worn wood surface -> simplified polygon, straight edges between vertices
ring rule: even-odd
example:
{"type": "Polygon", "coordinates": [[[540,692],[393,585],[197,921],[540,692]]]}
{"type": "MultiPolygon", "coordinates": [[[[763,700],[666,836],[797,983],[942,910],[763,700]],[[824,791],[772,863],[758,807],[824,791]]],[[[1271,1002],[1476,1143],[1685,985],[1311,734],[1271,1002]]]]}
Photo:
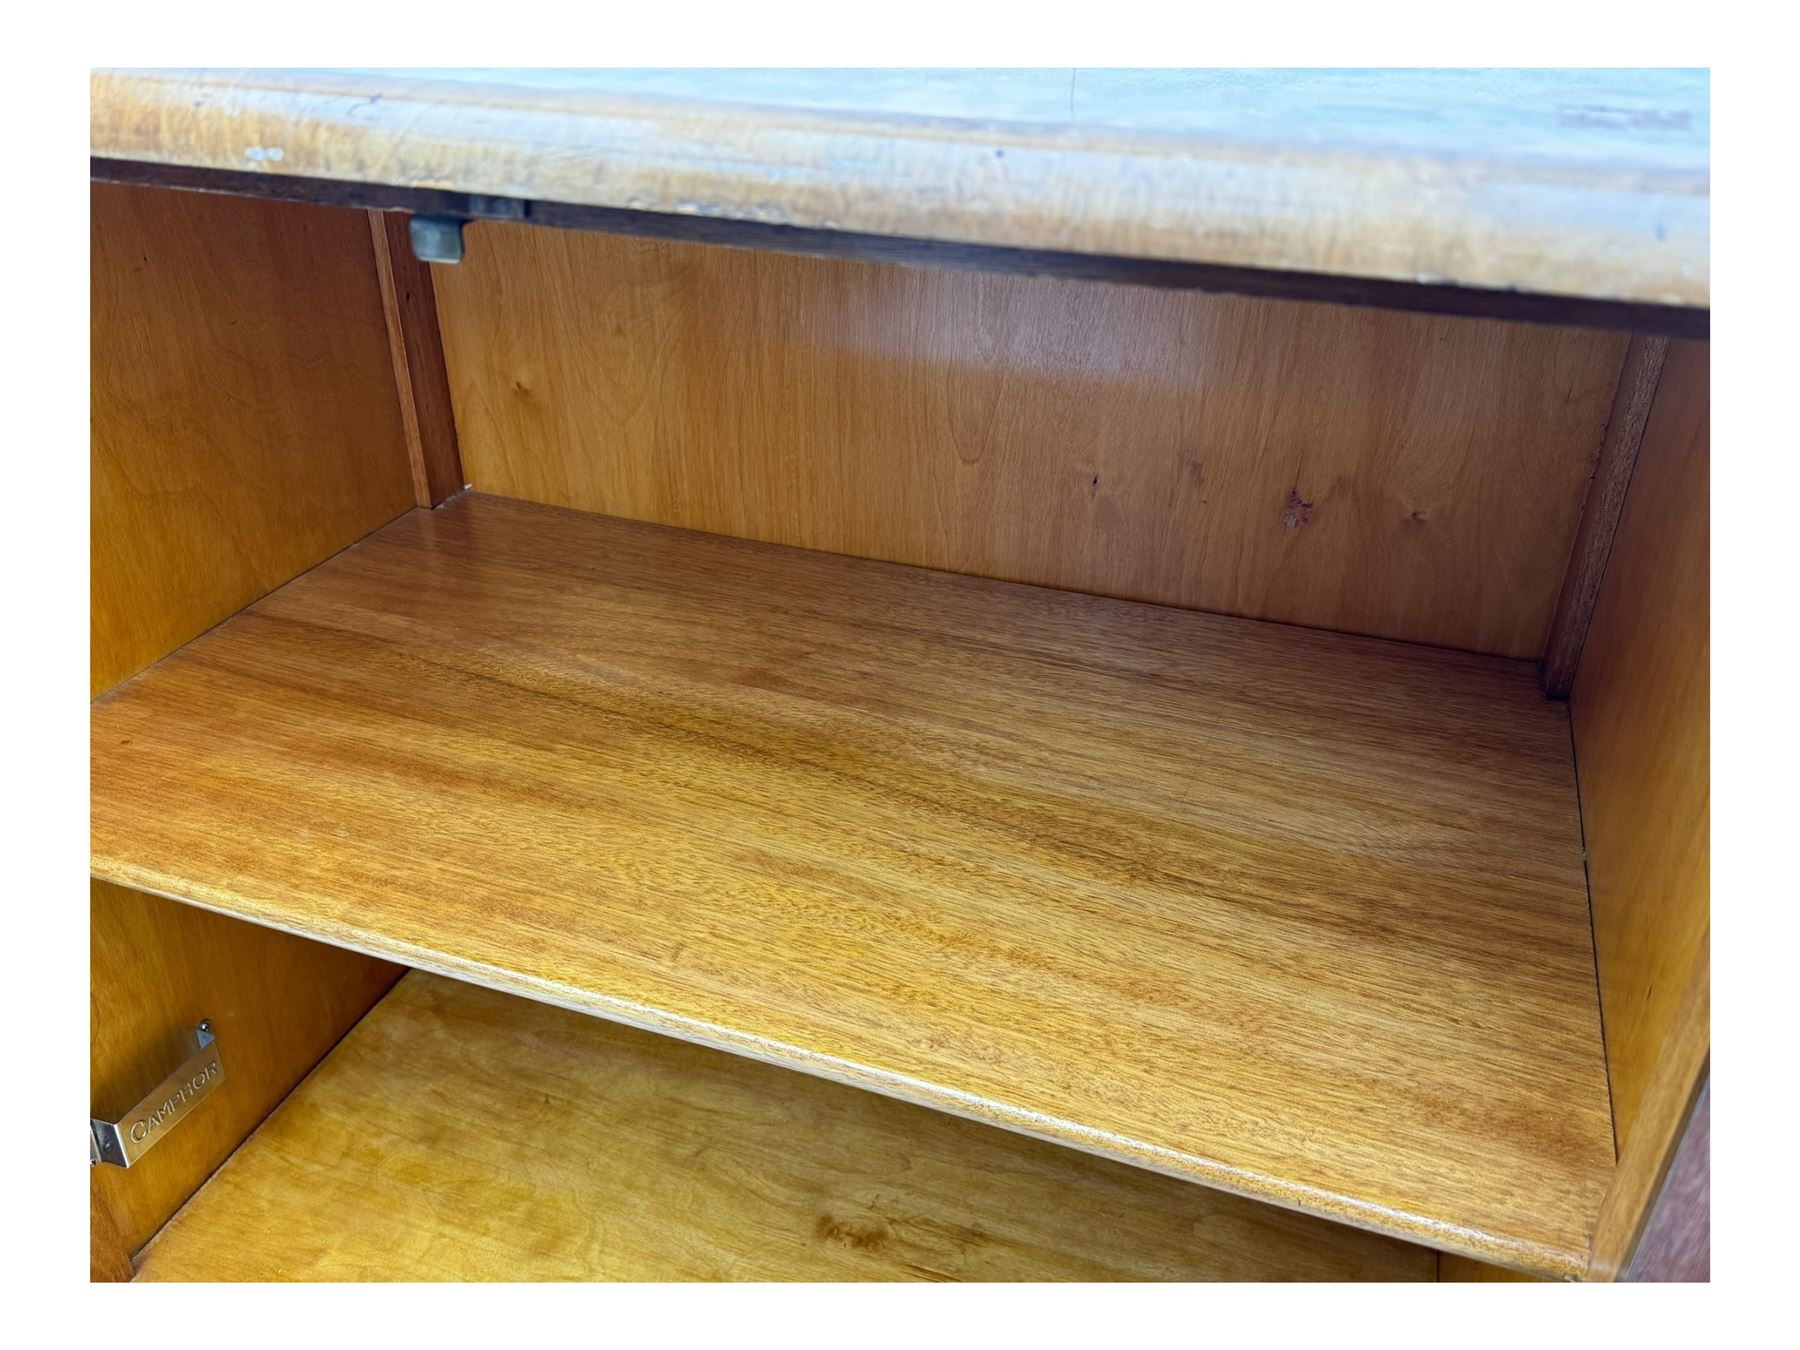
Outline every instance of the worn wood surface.
{"type": "Polygon", "coordinates": [[[1541,656],[1626,343],[1617,335],[1012,277],[979,277],[509,226],[472,227],[468,260],[437,278],[447,353],[467,474],[477,490],[696,529],[1006,579],[1535,659],[1541,656]]]}
{"type": "Polygon", "coordinates": [[[227,1073],[224,1082],[130,1171],[106,1166],[93,1168],[95,1201],[106,1206],[127,1251],[136,1252],[401,973],[393,964],[96,881],[91,895],[91,1114],[110,1117],[129,1109],[192,1051],[184,1038],[203,1017],[212,1019],[227,1073]]]}
{"type": "Polygon", "coordinates": [[[91,693],[100,693],[397,514],[411,504],[407,465],[366,222],[357,212],[96,184],[91,190],[91,693]]]}
{"type": "Polygon", "coordinates": [[[93,866],[100,875],[425,967],[814,1072],[1250,1195],[1548,1273],[1577,1273],[1613,1159],[1565,713],[1539,693],[1533,666],[775,548],[475,495],[402,519],[96,704],[93,719],[93,866]]]}
{"type": "Polygon", "coordinates": [[[398,212],[369,212],[369,222],[416,505],[432,508],[465,487],[446,371],[434,288],[429,266],[416,258],[410,246],[408,217],[398,212]]]}
{"type": "Polygon", "coordinates": [[[1709,304],[1709,82],[1705,71],[371,71],[95,71],[91,87],[91,152],[96,156],[321,179],[373,182],[808,228],[1705,307],[1709,304]]]}
{"type": "Polygon", "coordinates": [[[1546,692],[1557,698],[1567,698],[1572,691],[1583,648],[1633,474],[1640,445],[1667,352],[1667,339],[1637,336],[1629,345],[1551,628],[1544,659],[1546,692]]]}
{"type": "MultiPolygon", "coordinates": [[[[1670,1035],[1709,919],[1709,348],[1680,342],[1669,349],[1574,688],[1572,709],[1593,902],[1596,947],[1616,1124],[1621,1153],[1629,1150],[1649,1081],[1670,1035]]],[[[1697,1058],[1681,1091],[1684,1111],[1700,1072],[1697,1058]]]]}
{"type": "MultiPolygon", "coordinates": [[[[366,225],[358,213],[113,187],[92,189],[91,691],[107,689],[407,508],[410,496],[366,225]]],[[[92,1226],[113,1231],[127,1255],[146,1240],[397,975],[388,964],[111,887],[97,886],[91,902],[91,1111],[127,1109],[183,1056],[181,1035],[204,1015],[219,1023],[229,1066],[227,1083],[131,1172],[94,1169],[92,1226]]]]}
{"type": "Polygon", "coordinates": [[[1433,1252],[756,1062],[415,971],[393,991],[155,1241],[142,1260],[143,1280],[1424,1280],[1433,1275],[1433,1252]]]}

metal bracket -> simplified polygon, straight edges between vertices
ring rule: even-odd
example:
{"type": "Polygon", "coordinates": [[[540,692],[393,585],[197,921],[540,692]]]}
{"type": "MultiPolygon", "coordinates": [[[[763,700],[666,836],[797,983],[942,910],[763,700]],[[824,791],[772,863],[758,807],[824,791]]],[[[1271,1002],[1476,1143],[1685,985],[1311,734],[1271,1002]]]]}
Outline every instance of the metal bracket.
{"type": "Polygon", "coordinates": [[[193,1031],[195,1047],[187,1059],[120,1121],[90,1120],[90,1165],[105,1163],[128,1169],[156,1145],[182,1119],[225,1079],[221,1054],[210,1020],[202,1020],[193,1031]]]}
{"type": "Polygon", "coordinates": [[[414,256],[423,263],[454,264],[460,263],[464,256],[463,220],[457,218],[414,215],[409,219],[409,236],[414,256]]]}

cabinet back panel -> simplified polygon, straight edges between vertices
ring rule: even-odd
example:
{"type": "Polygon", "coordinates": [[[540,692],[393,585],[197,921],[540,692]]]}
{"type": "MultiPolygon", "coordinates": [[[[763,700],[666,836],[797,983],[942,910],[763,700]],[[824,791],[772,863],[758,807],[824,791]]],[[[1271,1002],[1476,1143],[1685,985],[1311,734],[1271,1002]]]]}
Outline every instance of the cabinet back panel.
{"type": "Polygon", "coordinates": [[[1684,1123],[1708,1057],[1709,793],[1709,348],[1703,343],[1673,343],[1666,359],[1574,686],[1572,706],[1605,1032],[1622,1178],[1639,1177],[1647,1201],[1684,1123]]]}
{"type": "MultiPolygon", "coordinates": [[[[411,483],[365,213],[206,195],[95,185],[91,197],[91,692],[97,695],[412,506],[411,483]]],[[[399,974],[397,966],[96,882],[91,896],[91,1092],[95,1111],[124,1109],[181,1059],[181,1032],[205,1015],[217,1024],[229,1074],[221,1091],[130,1172],[100,1166],[92,1171],[94,1275],[127,1273],[121,1257],[141,1246],[399,974]]]]}
{"type": "Polygon", "coordinates": [[[439,303],[465,469],[476,490],[725,534],[1102,594],[1529,658],[1541,654],[1625,349],[1620,335],[1046,279],[943,272],[506,225],[473,226],[464,265],[439,270],[439,303]]]}

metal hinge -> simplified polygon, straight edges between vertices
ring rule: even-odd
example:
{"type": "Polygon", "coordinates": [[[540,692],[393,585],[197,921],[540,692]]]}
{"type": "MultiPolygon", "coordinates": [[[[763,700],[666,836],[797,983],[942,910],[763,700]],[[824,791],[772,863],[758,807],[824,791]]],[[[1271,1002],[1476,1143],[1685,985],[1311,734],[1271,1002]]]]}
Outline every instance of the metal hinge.
{"type": "Polygon", "coordinates": [[[90,1119],[90,1165],[105,1163],[128,1169],[148,1152],[201,1101],[212,1093],[225,1078],[221,1053],[209,1018],[200,1022],[193,1032],[194,1048],[188,1058],[119,1122],[90,1119]]]}

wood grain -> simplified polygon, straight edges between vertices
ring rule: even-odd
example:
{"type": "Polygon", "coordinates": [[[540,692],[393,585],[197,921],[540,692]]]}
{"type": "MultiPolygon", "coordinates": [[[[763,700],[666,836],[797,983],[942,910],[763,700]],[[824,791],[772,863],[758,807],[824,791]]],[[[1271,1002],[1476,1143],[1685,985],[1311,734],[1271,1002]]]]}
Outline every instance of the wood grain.
{"type": "Polygon", "coordinates": [[[1626,342],[1615,335],[1015,277],[979,277],[509,226],[472,227],[468,260],[440,276],[439,300],[465,467],[477,490],[659,523],[1003,579],[1535,659],[1541,655],[1626,342]]]}
{"type": "Polygon", "coordinates": [[[366,223],[357,212],[96,184],[91,190],[91,511],[92,694],[103,691],[409,507],[408,473],[366,223]]]}
{"type": "Polygon", "coordinates": [[[209,70],[94,72],[90,88],[93,156],[356,182],[379,182],[565,203],[887,235],[1706,307],[1710,297],[1709,79],[1705,71],[1158,71],[626,72],[209,70]]]}
{"type": "Polygon", "coordinates": [[[407,216],[390,212],[369,212],[369,222],[416,505],[432,508],[465,487],[444,360],[435,294],[429,266],[419,261],[411,250],[407,216]]]}
{"type": "Polygon", "coordinates": [[[401,973],[399,967],[358,954],[96,881],[91,895],[91,1113],[113,1117],[127,1110],[191,1052],[183,1037],[204,1017],[213,1020],[227,1075],[211,1096],[129,1171],[105,1166],[93,1168],[95,1198],[108,1209],[127,1251],[136,1252],[401,973]]]}
{"type": "MultiPolygon", "coordinates": [[[[110,186],[92,189],[91,690],[107,689],[403,510],[410,498],[366,227],[358,214],[110,186]]],[[[129,1174],[103,1167],[94,1170],[91,1226],[112,1231],[126,1256],[139,1248],[397,975],[392,965],[111,887],[96,885],[91,904],[91,1110],[124,1110],[183,1057],[182,1034],[204,1015],[218,1021],[231,1068],[225,1086],[129,1174]]]]}
{"type": "Polygon", "coordinates": [[[734,1056],[416,972],[401,982],[144,1253],[144,1280],[1007,1280],[1424,1280],[1433,1274],[1432,1252],[734,1056]]]}
{"type": "MultiPolygon", "coordinates": [[[[1629,1153],[1649,1082],[1671,1032],[1709,921],[1709,349],[1703,344],[1675,343],[1668,353],[1575,684],[1572,710],[1593,901],[1595,937],[1616,1126],[1621,1155],[1629,1153]]],[[[1697,1084],[1706,1036],[1678,1091],[1684,1113],[1697,1084]]]]}
{"type": "Polygon", "coordinates": [[[100,1178],[95,1175],[90,1202],[90,1282],[127,1282],[134,1278],[132,1261],[106,1199],[99,1191],[100,1178]]]}
{"type": "Polygon", "coordinates": [[[1551,697],[1567,698],[1572,691],[1583,648],[1621,516],[1668,347],[1667,338],[1634,337],[1627,351],[1607,425],[1546,647],[1544,684],[1551,697]]]}
{"type": "Polygon", "coordinates": [[[1577,1274],[1613,1159],[1565,711],[1540,695],[1533,666],[818,555],[472,495],[401,519],[96,704],[92,724],[96,874],[435,970],[816,1073],[1260,1198],[1550,1274],[1577,1274]]]}
{"type": "Polygon", "coordinates": [[[1706,1087],[1710,1064],[1710,930],[1704,931],[1670,1028],[1645,1091],[1629,1142],[1623,1148],[1597,1222],[1592,1245],[1590,1277],[1601,1280],[1623,1279],[1633,1263],[1659,1197],[1682,1144],[1697,1099],[1706,1087]]]}

